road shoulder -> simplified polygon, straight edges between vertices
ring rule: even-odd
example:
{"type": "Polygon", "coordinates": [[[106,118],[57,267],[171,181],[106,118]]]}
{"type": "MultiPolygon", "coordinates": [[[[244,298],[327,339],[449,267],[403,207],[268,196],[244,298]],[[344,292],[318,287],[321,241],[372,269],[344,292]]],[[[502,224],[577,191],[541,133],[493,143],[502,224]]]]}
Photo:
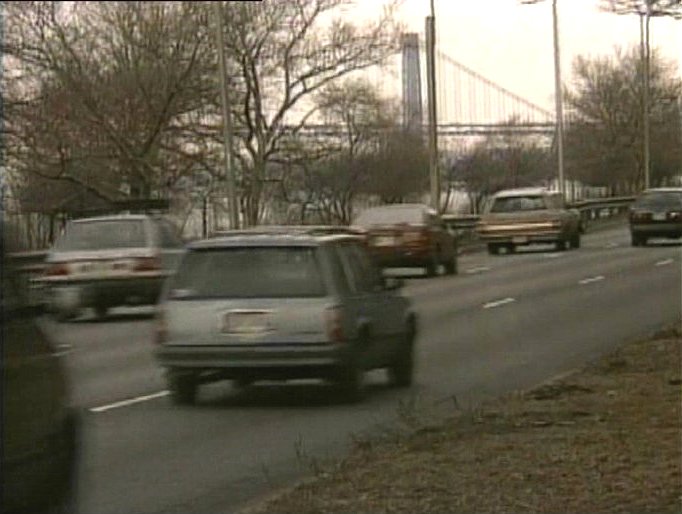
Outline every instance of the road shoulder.
{"type": "Polygon", "coordinates": [[[679,330],[668,330],[649,340],[630,344],[568,375],[564,375],[526,392],[507,395],[471,409],[456,409],[446,422],[432,423],[425,420],[410,434],[359,441],[351,454],[333,467],[317,471],[317,476],[245,510],[250,513],[435,512],[680,512],[682,505],[682,363],[681,358],[682,338],[679,330]]]}

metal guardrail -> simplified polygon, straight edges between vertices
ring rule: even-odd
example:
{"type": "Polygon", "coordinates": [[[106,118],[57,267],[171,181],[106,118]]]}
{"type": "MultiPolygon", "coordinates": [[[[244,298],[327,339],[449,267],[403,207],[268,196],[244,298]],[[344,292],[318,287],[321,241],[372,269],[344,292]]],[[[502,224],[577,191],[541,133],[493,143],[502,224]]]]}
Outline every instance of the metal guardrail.
{"type": "MultiPolygon", "coordinates": [[[[634,200],[634,196],[619,197],[592,199],[583,200],[569,204],[569,208],[580,210],[585,228],[590,221],[598,219],[611,217],[618,214],[627,209],[634,200]]],[[[10,255],[11,260],[15,262],[16,270],[29,280],[42,272],[47,253],[47,249],[23,252],[17,252],[10,255]]],[[[474,232],[474,228],[480,219],[480,215],[469,215],[445,214],[441,218],[450,228],[465,239],[474,232]]]]}

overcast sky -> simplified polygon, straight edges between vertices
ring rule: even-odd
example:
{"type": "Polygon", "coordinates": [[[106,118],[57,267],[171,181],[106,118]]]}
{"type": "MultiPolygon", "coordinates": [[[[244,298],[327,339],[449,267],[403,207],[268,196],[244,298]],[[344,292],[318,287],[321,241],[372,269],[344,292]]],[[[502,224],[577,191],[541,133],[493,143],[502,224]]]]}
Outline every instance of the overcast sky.
{"type": "MultiPolygon", "coordinates": [[[[518,0],[435,0],[437,41],[441,51],[506,88],[541,106],[552,109],[554,88],[552,34],[552,17],[551,0],[532,5],[524,5],[518,0]]],[[[639,45],[639,18],[635,15],[624,16],[601,12],[598,7],[600,0],[559,0],[559,25],[563,82],[569,82],[571,78],[571,63],[576,55],[602,55],[613,54],[615,46],[639,45]]],[[[667,57],[678,63],[678,70],[682,70],[682,21],[656,18],[651,20],[651,43],[667,57]]],[[[424,20],[430,11],[429,0],[404,0],[399,16],[411,31],[424,33],[424,20]]],[[[377,14],[383,4],[382,0],[361,0],[361,10],[368,15],[377,14]]]]}

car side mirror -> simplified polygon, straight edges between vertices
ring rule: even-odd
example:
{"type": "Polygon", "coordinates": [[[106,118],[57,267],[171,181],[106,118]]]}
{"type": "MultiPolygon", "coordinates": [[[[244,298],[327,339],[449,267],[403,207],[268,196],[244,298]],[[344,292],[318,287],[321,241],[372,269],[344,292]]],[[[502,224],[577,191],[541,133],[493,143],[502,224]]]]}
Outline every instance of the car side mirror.
{"type": "Polygon", "coordinates": [[[402,279],[395,277],[384,277],[384,289],[392,291],[401,289],[404,285],[404,281],[402,279]]]}

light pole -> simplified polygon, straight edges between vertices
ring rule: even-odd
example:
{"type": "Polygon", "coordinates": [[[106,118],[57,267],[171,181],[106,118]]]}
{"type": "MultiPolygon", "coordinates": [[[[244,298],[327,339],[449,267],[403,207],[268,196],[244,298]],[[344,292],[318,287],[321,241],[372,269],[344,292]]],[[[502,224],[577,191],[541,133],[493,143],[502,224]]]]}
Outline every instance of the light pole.
{"type": "MultiPolygon", "coordinates": [[[[552,0],[553,34],[554,68],[555,92],[555,107],[556,129],[557,155],[558,176],[559,190],[563,198],[566,198],[565,185],[564,160],[564,133],[563,110],[563,102],[561,78],[561,69],[558,20],[557,0],[552,0]]],[[[535,4],[544,0],[522,0],[522,4],[535,4]]]]}
{"type": "Polygon", "coordinates": [[[216,40],[218,55],[221,90],[222,115],[223,119],[223,139],[225,159],[225,174],[227,181],[228,196],[230,220],[230,229],[239,229],[239,220],[234,168],[231,108],[227,85],[223,31],[223,17],[222,2],[212,2],[214,13],[215,22],[216,40]]]}
{"type": "Polygon", "coordinates": [[[428,122],[429,134],[430,188],[431,204],[433,209],[440,213],[440,179],[438,167],[437,121],[436,92],[435,55],[435,15],[434,0],[430,0],[431,15],[427,17],[425,26],[426,36],[427,80],[428,122]]]}
{"type": "Polygon", "coordinates": [[[651,0],[646,0],[646,11],[644,15],[645,20],[644,25],[644,76],[643,80],[644,84],[643,101],[643,132],[644,176],[644,189],[650,188],[650,118],[649,108],[650,96],[650,52],[649,31],[651,12],[651,0]]]}
{"type": "Polygon", "coordinates": [[[557,5],[557,0],[553,0],[552,6],[553,24],[554,69],[555,81],[555,101],[557,136],[557,152],[558,170],[559,190],[563,198],[565,198],[564,151],[563,145],[564,141],[563,106],[561,75],[561,70],[557,5]]]}

